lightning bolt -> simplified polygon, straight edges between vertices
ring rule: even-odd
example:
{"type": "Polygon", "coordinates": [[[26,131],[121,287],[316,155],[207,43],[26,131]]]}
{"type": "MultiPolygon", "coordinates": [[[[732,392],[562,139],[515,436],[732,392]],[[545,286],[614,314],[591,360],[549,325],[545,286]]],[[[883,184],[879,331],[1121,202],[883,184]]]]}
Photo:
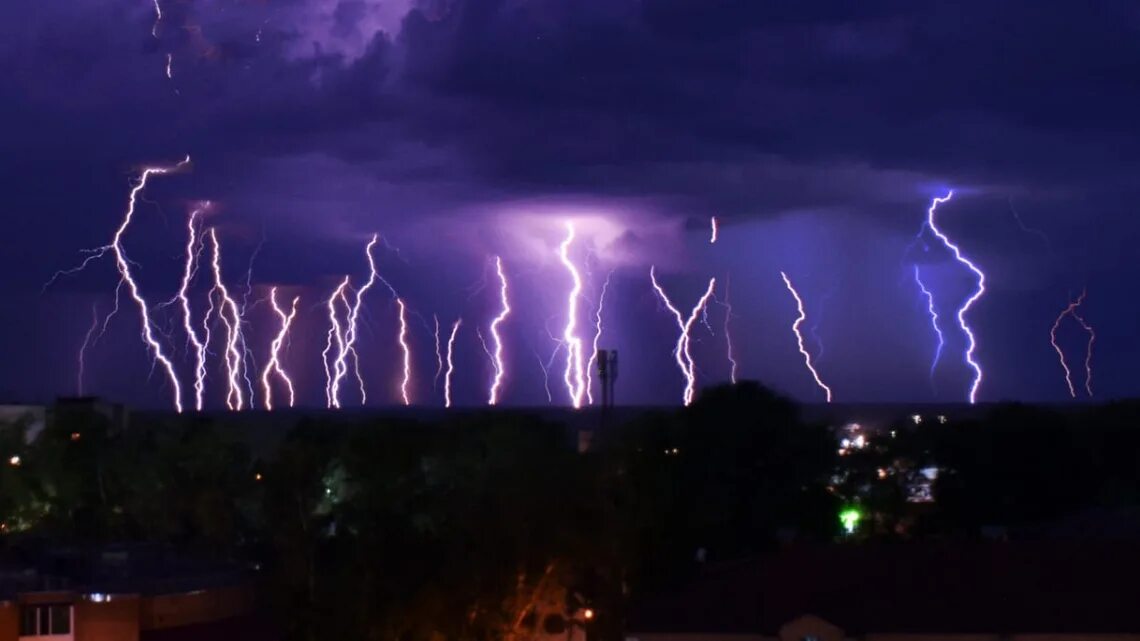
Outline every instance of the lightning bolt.
{"type": "Polygon", "coordinates": [[[159,0],[153,0],[153,3],[155,11],[155,20],[153,24],[151,33],[153,38],[158,38],[158,29],[163,17],[162,9],[159,0]]]}
{"type": "Polygon", "coordinates": [[[187,156],[184,160],[172,166],[158,166],[144,167],[136,183],[129,192],[128,206],[123,219],[109,244],[82,252],[88,254],[78,267],[67,270],[57,271],[44,286],[45,291],[60,277],[73,274],[83,270],[93,261],[103,257],[109,252],[113,255],[121,279],[116,289],[116,306],[104,320],[104,329],[109,319],[118,311],[118,294],[122,285],[126,284],[130,296],[138,308],[141,325],[141,337],[156,364],[160,364],[172,386],[175,408],[180,414],[183,410],[180,383],[171,360],[167,357],[155,336],[155,330],[149,314],[149,305],[140,293],[140,289],[131,272],[131,263],[121,242],[134,216],[139,194],[144,190],[151,176],[173,173],[189,165],[191,157],[187,156]]]}
{"type": "Polygon", "coordinates": [[[508,283],[503,269],[501,257],[495,256],[496,272],[500,282],[500,313],[495,317],[490,325],[490,331],[495,348],[493,358],[495,372],[493,381],[490,388],[488,404],[493,406],[499,403],[499,392],[505,373],[505,367],[503,357],[503,342],[499,332],[499,326],[504,322],[511,312],[508,295],[508,283]]]}
{"type": "Polygon", "coordinates": [[[1065,378],[1071,397],[1076,398],[1076,391],[1065,355],[1057,340],[1057,332],[1062,322],[1066,316],[1070,316],[1079,323],[1089,336],[1086,351],[1085,365],[1086,371],[1086,380],[1085,387],[1088,395],[1092,397],[1092,371],[1091,360],[1096,337],[1095,331],[1082,316],[1077,313],[1077,309],[1082,306],[1087,296],[1087,291],[1083,291],[1077,300],[1071,302],[1057,317],[1050,333],[1051,345],[1057,353],[1064,372],[1065,378]]]}
{"type": "Polygon", "coordinates": [[[228,380],[228,390],[226,401],[228,410],[243,410],[245,401],[241,384],[243,356],[238,346],[242,344],[242,320],[237,303],[230,295],[222,277],[220,262],[220,248],[215,229],[211,228],[208,232],[212,247],[212,267],[214,278],[214,287],[210,294],[211,298],[216,293],[219,297],[219,315],[226,329],[226,356],[225,360],[228,380]],[[229,311],[229,318],[225,313],[229,311]]]}
{"type": "Polygon", "coordinates": [[[592,375],[598,356],[599,344],[603,329],[603,324],[602,317],[604,309],[605,296],[607,291],[613,274],[613,269],[608,274],[603,284],[595,311],[594,328],[595,329],[592,344],[592,350],[586,368],[586,386],[587,402],[593,406],[592,385],[592,375]]]}
{"type": "Polygon", "coordinates": [[[802,300],[788,276],[783,272],[780,273],[788,290],[794,298],[797,305],[798,317],[794,323],[792,328],[797,340],[799,352],[803,355],[806,366],[812,375],[818,386],[825,392],[827,402],[831,404],[832,398],[832,391],[821,379],[812,362],[810,353],[805,349],[803,336],[801,330],[801,326],[806,319],[806,314],[802,300]]]}
{"type": "Polygon", "coordinates": [[[92,323],[86,333],[82,344],[78,354],[78,365],[77,392],[78,396],[82,397],[84,393],[85,357],[85,352],[99,323],[97,303],[92,303],[92,323]]]}
{"type": "Polygon", "coordinates": [[[680,334],[673,353],[676,362],[686,380],[686,384],[683,394],[683,403],[686,407],[691,404],[695,393],[696,372],[695,363],[690,350],[691,329],[714,292],[716,279],[711,277],[707,289],[694,306],[687,320],[679,310],[670,300],[665,292],[656,279],[654,266],[651,266],[650,273],[652,286],[657,295],[673,315],[680,330],[680,334]]]}
{"type": "Polygon", "coordinates": [[[410,405],[410,401],[408,389],[411,377],[411,354],[410,347],[407,341],[407,332],[406,309],[404,301],[400,298],[396,299],[399,312],[399,323],[400,327],[398,337],[398,342],[402,350],[403,358],[403,376],[401,386],[401,393],[403,402],[405,406],[410,405]]]}
{"type": "Polygon", "coordinates": [[[725,316],[723,328],[723,332],[726,340],[727,358],[730,364],[730,381],[734,386],[737,382],[738,363],[734,355],[734,351],[730,329],[730,323],[733,313],[733,309],[729,299],[730,285],[729,277],[726,274],[725,285],[725,293],[723,302],[721,302],[725,309],[725,316]]]}
{"type": "Polygon", "coordinates": [[[718,220],[716,216],[712,216],[710,219],[710,225],[711,231],[710,240],[710,244],[716,244],[718,237],[718,220]]]}
{"type": "Polygon", "coordinates": [[[285,385],[289,396],[289,407],[294,407],[295,397],[293,383],[283,368],[280,362],[280,352],[297,312],[297,308],[300,298],[294,297],[290,311],[287,315],[278,304],[276,294],[278,288],[274,287],[270,291],[270,302],[273,310],[280,320],[280,327],[278,333],[271,343],[270,352],[270,358],[262,374],[261,380],[265,398],[264,403],[266,410],[273,411],[272,390],[270,382],[270,374],[276,374],[285,385]]]}
{"type": "Polygon", "coordinates": [[[578,304],[582,289],[582,280],[578,269],[569,258],[569,249],[575,238],[575,230],[571,221],[566,222],[567,236],[559,247],[558,254],[572,281],[572,286],[568,295],[567,312],[567,323],[563,333],[563,340],[567,349],[567,362],[564,374],[564,380],[572,405],[576,409],[581,407],[586,386],[584,375],[583,348],[582,339],[576,335],[578,304]]]}
{"type": "Polygon", "coordinates": [[[446,359],[447,367],[444,379],[444,389],[445,407],[450,408],[452,403],[451,396],[451,382],[454,369],[453,357],[454,351],[454,343],[462,322],[461,317],[453,323],[450,336],[447,343],[447,350],[446,359]]]}
{"type": "Polygon", "coordinates": [[[355,375],[361,392],[361,406],[367,402],[367,395],[363,379],[359,369],[359,358],[355,348],[358,325],[358,319],[364,296],[375,284],[379,278],[372,252],[373,247],[378,243],[378,235],[374,234],[366,247],[366,255],[369,268],[369,275],[365,284],[356,291],[354,302],[351,306],[344,331],[343,346],[339,351],[334,367],[335,373],[333,380],[331,393],[336,407],[339,407],[339,394],[340,382],[347,374],[348,368],[347,359],[350,354],[353,358],[355,375]]]}
{"type": "Polygon", "coordinates": [[[345,276],[338,287],[334,290],[327,301],[328,318],[330,323],[326,346],[322,353],[326,377],[326,400],[328,408],[340,408],[339,400],[334,392],[336,379],[339,375],[336,368],[344,351],[344,332],[337,315],[336,304],[338,300],[348,309],[348,303],[345,291],[349,284],[349,277],[345,276]],[[336,356],[331,358],[333,365],[330,369],[330,358],[334,340],[337,347],[336,356]]]}
{"type": "Polygon", "coordinates": [[[183,327],[195,351],[195,409],[199,412],[203,410],[206,372],[207,343],[202,341],[194,327],[188,291],[197,271],[197,263],[201,247],[197,235],[198,220],[205,207],[200,207],[191,212],[187,225],[188,235],[185,264],[180,288],[175,298],[181,303],[183,327]]]}
{"type": "Polygon", "coordinates": [[[967,337],[968,345],[965,354],[965,362],[974,372],[974,378],[968,394],[968,399],[971,404],[976,403],[977,394],[983,380],[983,370],[974,357],[977,347],[975,335],[966,321],[966,316],[972,306],[982,298],[985,292],[985,275],[975,264],[965,257],[959,247],[953,243],[936,225],[935,216],[937,206],[950,200],[954,194],[951,190],[945,197],[933,199],[929,208],[926,224],[934,234],[954,255],[957,261],[968,268],[978,279],[977,291],[968,298],[958,310],[957,317],[961,329],[967,337]]]}
{"type": "Polygon", "coordinates": [[[940,360],[945,343],[943,333],[939,325],[939,316],[937,312],[933,294],[924,284],[921,279],[919,266],[915,263],[914,268],[914,279],[921,292],[926,299],[932,327],[937,337],[938,342],[930,368],[930,376],[932,383],[936,368],[940,360]]]}
{"type": "Polygon", "coordinates": [[[444,367],[443,354],[442,356],[440,337],[440,326],[438,316],[433,313],[434,329],[434,336],[435,352],[437,359],[437,369],[433,381],[433,390],[437,389],[439,379],[442,374],[444,367]]]}
{"type": "Polygon", "coordinates": [[[166,59],[165,74],[168,79],[173,79],[173,57],[172,53],[166,53],[166,59]]]}
{"type": "Polygon", "coordinates": [[[1081,315],[1074,311],[1072,315],[1089,335],[1086,351],[1085,367],[1086,369],[1086,391],[1089,397],[1093,397],[1092,382],[1093,373],[1092,368],[1092,358],[1094,345],[1096,341],[1096,336],[1095,332],[1091,326],[1081,315]]]}

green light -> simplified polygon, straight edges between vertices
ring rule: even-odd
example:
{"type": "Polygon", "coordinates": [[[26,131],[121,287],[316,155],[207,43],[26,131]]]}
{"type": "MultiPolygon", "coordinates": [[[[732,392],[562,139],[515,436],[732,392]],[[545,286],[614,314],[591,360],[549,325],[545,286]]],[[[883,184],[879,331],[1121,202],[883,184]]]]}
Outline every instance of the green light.
{"type": "Polygon", "coordinates": [[[846,508],[839,513],[839,519],[847,535],[854,534],[858,524],[863,515],[859,509],[854,507],[846,508]]]}

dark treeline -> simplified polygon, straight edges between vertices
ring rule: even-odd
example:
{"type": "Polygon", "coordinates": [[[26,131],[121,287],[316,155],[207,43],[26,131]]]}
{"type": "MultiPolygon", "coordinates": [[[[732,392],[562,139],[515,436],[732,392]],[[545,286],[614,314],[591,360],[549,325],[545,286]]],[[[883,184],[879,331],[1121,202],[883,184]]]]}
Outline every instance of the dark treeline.
{"type": "Polygon", "coordinates": [[[659,587],[694,571],[698,559],[723,560],[760,554],[793,542],[856,544],[873,539],[972,538],[997,525],[1013,535],[1089,510],[1140,507],[1140,405],[1120,404],[1063,413],[1023,406],[998,406],[980,422],[906,422],[869,436],[863,448],[841,454],[829,426],[805,424],[794,404],[752,383],[707,390],[691,408],[653,413],[595,435],[589,453],[580,454],[567,428],[516,412],[472,414],[430,425],[407,420],[303,420],[261,460],[237,437],[207,420],[184,419],[156,425],[134,421],[123,431],[87,414],[61,414],[29,445],[19,425],[1,428],[0,546],[16,547],[34,542],[160,541],[200,554],[247,564],[262,576],[267,605],[285,613],[288,637],[298,639],[522,639],[583,624],[596,639],[621,638],[622,612],[628,595],[659,587]],[[908,502],[908,489],[922,469],[939,468],[931,503],[908,502]],[[844,533],[837,514],[855,505],[867,516],[853,536],[844,533]]]}

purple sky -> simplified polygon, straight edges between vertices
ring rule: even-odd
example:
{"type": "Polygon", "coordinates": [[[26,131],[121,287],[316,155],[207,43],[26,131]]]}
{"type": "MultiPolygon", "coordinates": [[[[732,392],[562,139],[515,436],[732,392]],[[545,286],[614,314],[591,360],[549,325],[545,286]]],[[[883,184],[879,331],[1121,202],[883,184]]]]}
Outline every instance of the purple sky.
{"type": "MultiPolygon", "coordinates": [[[[727,0],[163,0],[160,22],[150,0],[42,0],[0,3],[0,179],[5,189],[0,279],[7,303],[0,308],[0,400],[36,401],[76,392],[76,354],[96,308],[105,315],[114,301],[115,265],[106,259],[40,293],[53,271],[77,264],[80,250],[109,242],[139,166],[194,157],[192,171],[154,179],[124,242],[151,303],[168,298],[177,290],[188,207],[201,199],[217,203],[207,222],[219,230],[228,285],[240,291],[252,253],[265,240],[253,268],[254,301],[274,285],[303,299],[291,347],[283,358],[305,406],[324,405],[324,299],[344,274],[364,280],[364,243],[376,231],[394,248],[376,252],[381,271],[425,322],[465,319],[457,349],[456,401],[482,403],[492,371],[473,330],[486,332],[497,302],[490,255],[501,255],[512,283],[515,313],[506,321],[506,404],[546,403],[538,361],[548,359],[563,326],[569,281],[555,254],[566,219],[578,221],[577,260],[590,262],[582,324],[605,274],[614,269],[602,343],[622,353],[621,403],[678,403],[684,383],[671,355],[677,328],[649,289],[651,263],[678,307],[690,308],[711,277],[731,282],[732,326],[742,377],[761,380],[803,401],[821,400],[790,333],[796,310],[779,276],[782,269],[796,283],[825,348],[817,367],[840,401],[963,400],[970,382],[953,316],[974,282],[930,237],[908,252],[931,198],[953,187],[956,197],[939,211],[942,228],[987,272],[989,291],[970,314],[986,376],[979,399],[1065,400],[1069,396],[1048,334],[1055,315],[1087,286],[1084,316],[1098,330],[1094,387],[1099,398],[1133,396],[1138,390],[1135,286],[1140,95],[1140,6],[1112,0],[1077,9],[1063,2],[779,2],[727,0]],[[949,344],[932,384],[927,376],[935,341],[912,273],[916,261],[934,292],[949,344]],[[721,220],[720,241],[710,246],[708,219],[721,220]]],[[[168,407],[171,393],[140,340],[137,313],[125,305],[87,355],[87,391],[146,407],[168,407]]],[[[371,399],[377,404],[397,401],[396,306],[378,289],[369,297],[359,347],[371,399]]],[[[726,379],[722,305],[711,305],[708,324],[694,329],[693,350],[701,385],[726,379]]],[[[436,405],[434,341],[425,324],[413,318],[414,400],[436,405]]],[[[175,314],[155,313],[185,388],[193,370],[175,314]]],[[[276,327],[267,305],[248,313],[250,345],[260,366],[276,327]]],[[[1059,334],[1083,385],[1084,336],[1069,322],[1059,334]]],[[[560,356],[550,380],[556,403],[566,402],[560,356]]],[[[223,403],[215,357],[209,404],[223,403]]],[[[204,306],[207,283],[201,280],[194,304],[204,306]]]]}

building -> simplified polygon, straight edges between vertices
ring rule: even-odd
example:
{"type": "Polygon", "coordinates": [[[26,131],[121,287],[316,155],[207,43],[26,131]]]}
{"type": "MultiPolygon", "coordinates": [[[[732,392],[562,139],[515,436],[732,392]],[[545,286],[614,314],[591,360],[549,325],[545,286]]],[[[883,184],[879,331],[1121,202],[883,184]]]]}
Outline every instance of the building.
{"type": "Polygon", "coordinates": [[[706,567],[692,580],[673,591],[637,601],[627,624],[627,641],[1140,641],[1140,612],[1134,606],[1140,596],[1140,547],[1136,544],[1041,542],[1037,543],[908,544],[884,546],[841,546],[787,549],[770,557],[706,567]]]}
{"type": "Polygon", "coordinates": [[[68,548],[14,552],[0,559],[0,641],[173,641],[184,639],[267,641],[278,638],[254,616],[254,593],[251,577],[240,569],[223,564],[194,561],[177,556],[163,546],[135,545],[83,550],[68,548]]]}

